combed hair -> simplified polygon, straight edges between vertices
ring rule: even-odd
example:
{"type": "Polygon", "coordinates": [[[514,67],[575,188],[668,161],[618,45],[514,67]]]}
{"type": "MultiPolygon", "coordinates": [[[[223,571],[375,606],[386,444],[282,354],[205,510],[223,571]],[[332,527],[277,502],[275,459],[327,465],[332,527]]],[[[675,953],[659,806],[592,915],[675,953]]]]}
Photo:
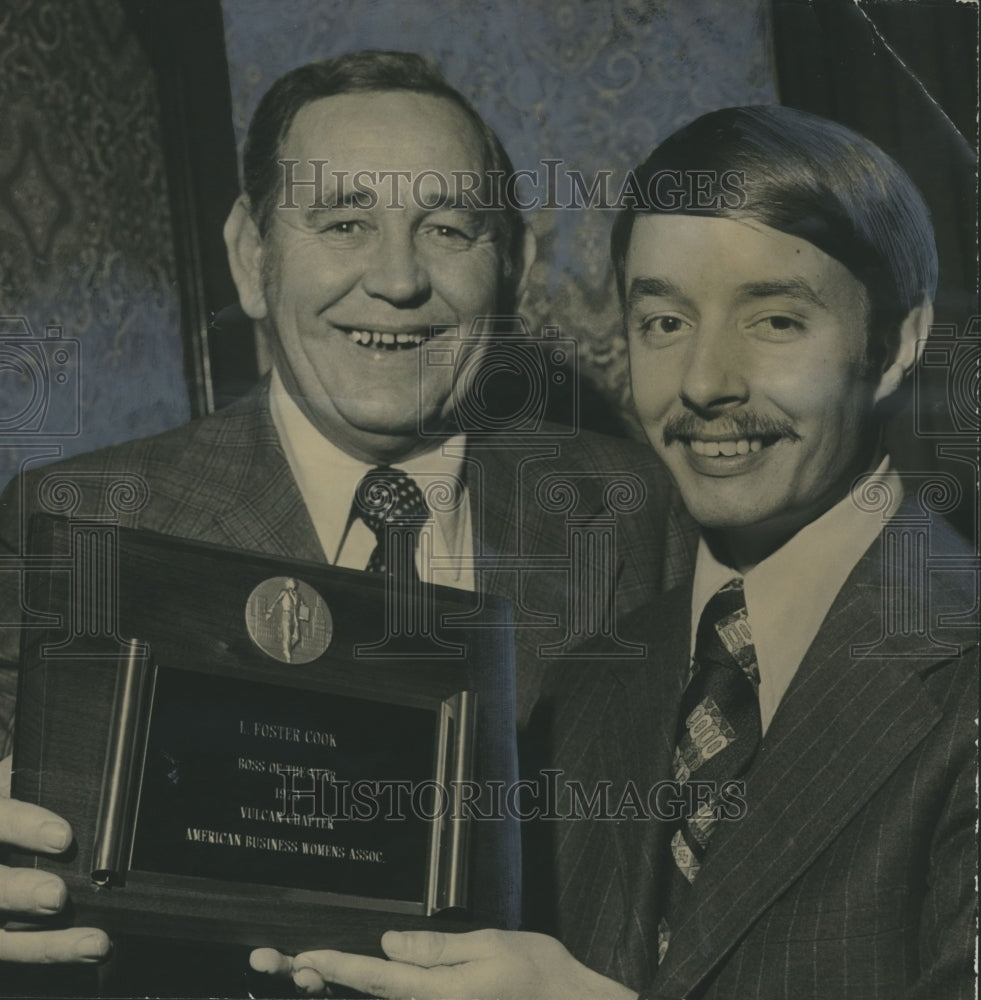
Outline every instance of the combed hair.
{"type": "MultiPolygon", "coordinates": [[[[500,171],[503,178],[510,177],[515,170],[499,138],[462,94],[449,84],[431,62],[416,53],[374,50],[361,50],[293,69],[277,79],[261,99],[251,120],[245,143],[243,162],[244,187],[260,232],[265,236],[275,207],[281,174],[279,164],[282,144],[296,115],[302,107],[320,98],[356,93],[407,91],[443,98],[455,104],[472,123],[481,141],[485,172],[500,171]]],[[[492,227],[501,249],[501,279],[510,291],[522,272],[524,225],[520,212],[513,206],[502,205],[492,209],[492,227]]]]}
{"type": "Polygon", "coordinates": [[[710,172],[717,178],[729,172],[728,196],[722,198],[684,184],[669,208],[648,197],[643,207],[627,208],[616,217],[611,238],[611,253],[621,302],[624,298],[624,268],[633,225],[636,215],[675,213],[727,218],[751,218],[759,223],[807,241],[844,265],[867,290],[870,306],[869,362],[878,367],[894,356],[903,319],[925,298],[932,301],[936,291],[938,264],[933,228],[922,196],[903,169],[873,143],[841,125],[811,114],[778,105],[726,108],[703,115],[662,142],[635,172],[644,191],[664,172],[679,172],[683,177],[710,172]],[[741,198],[731,197],[734,184],[741,188],[741,198]]]}

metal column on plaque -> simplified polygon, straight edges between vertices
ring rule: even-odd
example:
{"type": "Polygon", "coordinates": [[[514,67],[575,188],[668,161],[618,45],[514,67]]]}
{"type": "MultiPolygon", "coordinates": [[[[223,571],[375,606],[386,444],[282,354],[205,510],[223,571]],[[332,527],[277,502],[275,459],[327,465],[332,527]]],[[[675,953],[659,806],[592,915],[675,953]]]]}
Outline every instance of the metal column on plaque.
{"type": "Polygon", "coordinates": [[[128,866],[129,844],[128,834],[138,798],[143,756],[141,748],[145,743],[152,686],[152,673],[144,645],[132,639],[128,645],[128,656],[117,675],[103,771],[100,800],[94,835],[90,878],[96,886],[109,886],[121,884],[128,866]]]}

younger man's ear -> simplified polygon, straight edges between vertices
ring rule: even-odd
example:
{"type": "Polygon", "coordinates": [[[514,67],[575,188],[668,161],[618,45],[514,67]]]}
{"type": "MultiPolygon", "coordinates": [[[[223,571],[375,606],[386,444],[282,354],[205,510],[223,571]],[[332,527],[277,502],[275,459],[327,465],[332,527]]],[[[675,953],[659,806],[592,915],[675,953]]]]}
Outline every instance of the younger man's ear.
{"type": "Polygon", "coordinates": [[[249,201],[245,195],[240,195],[233,205],[223,229],[223,234],[231,273],[238,292],[241,308],[254,320],[261,320],[267,315],[267,306],[263,292],[262,271],[262,240],[250,209],[249,201]]]}
{"type": "Polygon", "coordinates": [[[873,399],[877,403],[893,395],[900,387],[907,376],[916,365],[925,346],[929,329],[933,319],[933,304],[926,298],[907,315],[900,328],[899,341],[893,361],[883,371],[873,399]]]}

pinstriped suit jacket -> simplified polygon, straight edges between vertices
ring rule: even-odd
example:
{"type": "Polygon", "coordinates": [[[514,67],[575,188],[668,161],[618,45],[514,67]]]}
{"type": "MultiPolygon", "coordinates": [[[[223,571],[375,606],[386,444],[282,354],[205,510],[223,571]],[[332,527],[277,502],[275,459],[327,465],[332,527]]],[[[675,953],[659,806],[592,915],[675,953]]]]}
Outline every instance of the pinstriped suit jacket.
{"type": "MultiPolygon", "coordinates": [[[[975,571],[931,573],[929,593],[914,583],[899,594],[910,610],[922,599],[932,620],[945,611],[961,617],[935,635],[896,635],[872,657],[855,656],[854,646],[878,641],[885,620],[882,537],[860,561],[836,600],[775,716],[746,780],[747,816],[718,826],[686,909],[676,915],[670,947],[659,969],[656,932],[668,823],[638,820],[567,822],[553,825],[557,908],[552,929],[581,961],[652,998],[781,998],[838,1000],[973,997],[977,660],[977,588],[975,571]]],[[[633,777],[642,790],[670,777],[673,733],[689,655],[690,583],[624,623],[625,636],[649,644],[647,664],[603,660],[554,665],[538,709],[551,722],[553,763],[584,783],[633,777]]],[[[939,519],[932,524],[931,549],[972,560],[970,551],[939,519]]]]}
{"type": "MultiPolygon", "coordinates": [[[[649,602],[655,592],[682,579],[690,571],[695,533],[664,470],[645,447],[583,431],[571,440],[551,434],[547,425],[541,434],[522,443],[509,438],[469,443],[465,469],[471,499],[476,555],[491,557],[483,588],[512,599],[517,622],[518,718],[525,718],[538,692],[543,666],[537,649],[564,638],[570,581],[559,569],[520,573],[503,565],[507,556],[561,556],[569,550],[565,512],[548,512],[535,491],[545,477],[559,475],[574,484],[579,498],[571,513],[590,520],[606,514],[605,489],[616,472],[638,476],[647,500],[638,511],[618,515],[615,572],[616,606],[620,615],[649,602]]],[[[268,385],[264,383],[228,409],[168,433],[115,446],[32,471],[14,480],[0,498],[0,660],[14,666],[18,660],[20,603],[17,555],[23,551],[27,516],[39,506],[38,489],[47,475],[63,475],[76,482],[81,494],[76,516],[109,513],[105,488],[120,472],[142,477],[149,488],[150,500],[142,510],[118,517],[121,524],[257,552],[322,562],[326,559],[283,452],[268,410],[268,385]]],[[[0,670],[0,757],[5,754],[3,731],[13,709],[13,672],[0,670]]]]}

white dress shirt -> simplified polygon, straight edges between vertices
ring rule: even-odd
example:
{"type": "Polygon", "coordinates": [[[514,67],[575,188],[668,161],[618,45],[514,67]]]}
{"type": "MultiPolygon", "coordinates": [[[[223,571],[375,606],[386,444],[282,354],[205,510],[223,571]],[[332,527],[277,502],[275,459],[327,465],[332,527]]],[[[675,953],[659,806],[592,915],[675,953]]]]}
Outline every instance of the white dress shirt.
{"type": "Polygon", "coordinates": [[[703,538],[699,544],[693,585],[691,647],[692,655],[698,623],[704,606],[725,582],[742,577],[749,625],[756,652],[760,679],[759,698],[763,733],[767,729],[781,700],[839,591],[859,560],[880,533],[884,522],[894,514],[902,499],[902,483],[885,458],[873,475],[872,482],[883,482],[891,499],[887,510],[871,512],[863,508],[849,495],[794,535],[787,543],[744,574],[717,561],[703,538]]]}
{"type": "MultiPolygon", "coordinates": [[[[270,387],[270,412],[290,467],[329,563],[344,567],[364,570],[377,543],[376,536],[361,519],[349,517],[355,490],[366,472],[378,466],[362,462],[337,447],[318,431],[285,390],[277,371],[273,369],[270,387]]],[[[431,540],[432,560],[422,558],[423,544],[417,545],[417,567],[422,581],[469,590],[474,590],[474,569],[463,564],[473,556],[473,536],[469,494],[462,477],[465,436],[457,435],[431,451],[394,464],[406,472],[425,493],[428,487],[436,487],[436,499],[442,499],[428,527],[423,529],[431,540]]]]}

